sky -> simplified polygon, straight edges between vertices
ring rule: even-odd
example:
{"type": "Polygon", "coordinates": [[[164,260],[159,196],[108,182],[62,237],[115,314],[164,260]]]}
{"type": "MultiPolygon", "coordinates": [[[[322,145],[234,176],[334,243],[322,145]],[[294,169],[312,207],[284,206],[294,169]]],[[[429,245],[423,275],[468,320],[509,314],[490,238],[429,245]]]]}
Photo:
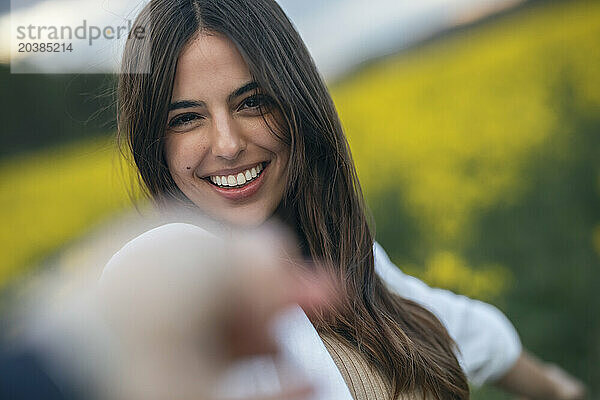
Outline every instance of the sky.
{"type": "MultiPolygon", "coordinates": [[[[278,1],[299,31],[323,75],[328,79],[333,79],[366,60],[396,52],[438,32],[476,19],[517,3],[522,0],[283,0],[278,1]]],[[[16,53],[16,26],[32,24],[80,27],[83,19],[100,27],[123,25],[129,19],[133,20],[140,8],[147,0],[12,0],[12,12],[9,0],[0,0],[0,62],[7,63],[11,60],[11,41],[14,42],[12,55],[13,67],[20,62],[33,63],[42,72],[114,72],[117,68],[124,40],[96,40],[93,46],[77,43],[76,51],[69,54],[37,54],[37,59],[26,53],[16,53]],[[11,16],[13,25],[11,31],[11,16]]]]}

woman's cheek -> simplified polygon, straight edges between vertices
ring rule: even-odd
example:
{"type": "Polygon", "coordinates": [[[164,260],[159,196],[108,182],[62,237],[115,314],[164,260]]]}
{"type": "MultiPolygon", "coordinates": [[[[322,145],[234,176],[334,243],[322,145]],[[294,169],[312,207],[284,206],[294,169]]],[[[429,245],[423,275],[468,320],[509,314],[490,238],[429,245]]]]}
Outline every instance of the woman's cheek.
{"type": "Polygon", "coordinates": [[[206,147],[194,140],[193,137],[182,134],[180,135],[173,135],[167,138],[165,145],[166,160],[171,173],[184,176],[187,175],[191,175],[196,167],[201,161],[206,150],[206,147]]]}

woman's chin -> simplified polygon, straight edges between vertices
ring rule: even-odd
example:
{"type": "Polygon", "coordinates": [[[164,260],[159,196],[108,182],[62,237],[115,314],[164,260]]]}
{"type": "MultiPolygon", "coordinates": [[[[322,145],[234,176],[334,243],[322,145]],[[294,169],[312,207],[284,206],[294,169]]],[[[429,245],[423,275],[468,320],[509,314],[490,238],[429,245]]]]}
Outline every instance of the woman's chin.
{"type": "Polygon", "coordinates": [[[252,228],[260,226],[265,223],[269,219],[269,215],[263,212],[252,212],[248,210],[232,210],[229,212],[217,215],[213,215],[214,218],[226,224],[230,225],[234,227],[245,228],[252,228]]]}

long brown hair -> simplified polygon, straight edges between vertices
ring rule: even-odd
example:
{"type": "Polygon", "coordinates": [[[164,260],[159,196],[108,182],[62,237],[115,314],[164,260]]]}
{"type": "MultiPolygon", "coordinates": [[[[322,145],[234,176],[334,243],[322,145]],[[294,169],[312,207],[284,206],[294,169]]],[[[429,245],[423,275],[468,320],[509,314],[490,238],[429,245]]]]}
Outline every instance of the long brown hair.
{"type": "Polygon", "coordinates": [[[444,327],[434,315],[415,303],[390,293],[374,270],[373,236],[350,150],[332,100],[302,40],[287,17],[274,0],[152,0],[138,17],[135,24],[150,28],[151,48],[143,47],[138,40],[128,39],[123,59],[123,72],[120,76],[118,90],[118,119],[120,135],[126,141],[148,195],[158,203],[172,199],[186,200],[173,181],[164,158],[163,140],[178,56],[188,41],[199,32],[218,32],[233,40],[259,87],[274,100],[285,122],[286,135],[280,138],[290,145],[288,169],[289,183],[278,212],[294,225],[308,253],[339,280],[343,289],[343,307],[328,316],[312,320],[318,330],[329,332],[358,350],[392,382],[395,399],[400,393],[416,390],[439,399],[469,399],[467,382],[454,354],[455,346],[444,327]],[[144,55],[150,52],[150,74],[134,73],[144,55]]]}

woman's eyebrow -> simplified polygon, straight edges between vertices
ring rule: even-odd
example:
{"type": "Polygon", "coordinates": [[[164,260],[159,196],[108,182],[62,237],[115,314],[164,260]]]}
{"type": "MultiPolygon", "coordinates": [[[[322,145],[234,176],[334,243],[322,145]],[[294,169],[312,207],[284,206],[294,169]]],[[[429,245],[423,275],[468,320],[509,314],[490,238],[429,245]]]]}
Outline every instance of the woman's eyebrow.
{"type": "MultiPolygon", "coordinates": [[[[169,105],[169,112],[178,109],[190,108],[199,107],[203,107],[207,105],[203,101],[189,100],[183,100],[174,102],[169,105]]],[[[258,87],[258,83],[256,81],[252,81],[245,84],[231,93],[228,97],[228,101],[230,102],[237,97],[247,92],[255,89],[258,87]]]]}
{"type": "Polygon", "coordinates": [[[259,86],[257,82],[256,81],[252,81],[245,84],[231,93],[228,97],[228,101],[230,102],[236,98],[237,97],[247,92],[255,89],[259,86]]]}
{"type": "Polygon", "coordinates": [[[201,107],[205,106],[205,103],[201,101],[187,100],[181,100],[183,101],[178,101],[174,102],[169,105],[169,111],[172,111],[178,109],[201,107]]]}

